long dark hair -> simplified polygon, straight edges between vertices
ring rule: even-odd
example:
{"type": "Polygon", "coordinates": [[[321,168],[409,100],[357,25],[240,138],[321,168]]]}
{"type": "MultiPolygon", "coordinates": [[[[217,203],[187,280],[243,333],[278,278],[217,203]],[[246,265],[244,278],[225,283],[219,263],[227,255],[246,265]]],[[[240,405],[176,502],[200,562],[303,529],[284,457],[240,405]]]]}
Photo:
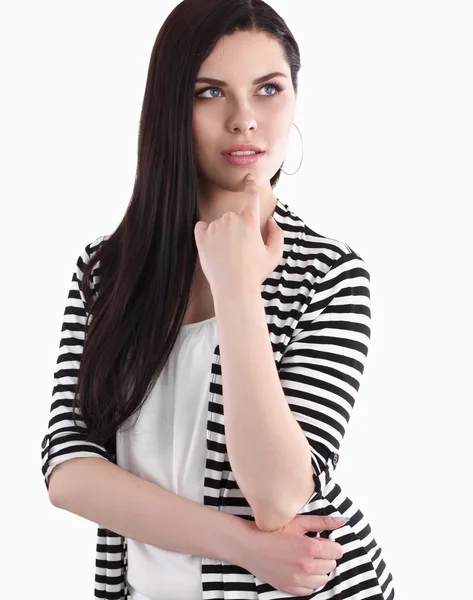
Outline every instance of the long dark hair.
{"type": "MultiPolygon", "coordinates": [[[[183,0],[169,15],[157,35],[150,59],[139,129],[137,170],[132,196],[123,219],[115,231],[103,241],[84,267],[81,287],[89,313],[75,396],[91,442],[103,445],[112,453],[116,453],[115,438],[117,430],[145,401],[169,357],[185,316],[198,253],[194,237],[194,226],[199,219],[197,196],[197,175],[193,152],[192,124],[195,81],[201,65],[221,37],[239,31],[267,32],[280,42],[291,71],[292,83],[296,94],[300,59],[298,45],[283,19],[263,0],[183,0]],[[97,294],[90,291],[91,272],[95,265],[100,277],[97,294]]],[[[275,187],[280,175],[281,167],[269,181],[275,187]]]]}

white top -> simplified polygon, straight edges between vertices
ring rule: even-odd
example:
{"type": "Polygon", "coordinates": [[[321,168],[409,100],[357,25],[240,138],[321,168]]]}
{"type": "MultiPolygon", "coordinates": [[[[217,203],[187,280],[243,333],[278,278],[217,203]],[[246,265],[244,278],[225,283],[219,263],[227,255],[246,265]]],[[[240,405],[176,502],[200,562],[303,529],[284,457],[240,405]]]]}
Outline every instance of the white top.
{"type": "MultiPolygon", "coordinates": [[[[206,455],[206,437],[211,364],[218,343],[216,317],[201,322],[183,325],[166,364],[155,385],[140,411],[131,417],[117,433],[117,465],[178,495],[204,505],[203,489],[206,455]]],[[[138,542],[127,537],[128,553],[127,583],[133,600],[202,600],[201,563],[202,557],[177,552],[138,542]]]]}

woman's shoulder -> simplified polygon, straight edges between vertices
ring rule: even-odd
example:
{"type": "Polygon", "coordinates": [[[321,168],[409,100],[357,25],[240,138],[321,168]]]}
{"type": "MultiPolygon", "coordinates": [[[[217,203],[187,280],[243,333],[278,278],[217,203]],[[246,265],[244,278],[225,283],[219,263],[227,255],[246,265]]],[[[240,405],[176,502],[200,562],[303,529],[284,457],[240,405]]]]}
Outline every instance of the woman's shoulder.
{"type": "Polygon", "coordinates": [[[348,262],[365,262],[361,255],[350,245],[336,236],[322,234],[319,228],[312,225],[293,210],[289,205],[278,200],[277,215],[278,224],[285,232],[285,243],[288,247],[289,255],[293,254],[292,258],[314,268],[319,276],[325,274],[333,267],[348,262]]]}
{"type": "Polygon", "coordinates": [[[96,253],[104,242],[108,240],[111,236],[111,234],[105,234],[98,237],[86,244],[84,251],[88,258],[92,258],[96,253]]]}
{"type": "MultiPolygon", "coordinates": [[[[110,234],[106,234],[98,237],[89,242],[84,246],[82,248],[76,262],[75,276],[74,277],[77,281],[81,281],[83,279],[85,270],[87,265],[94,257],[104,242],[105,242],[110,238],[110,234]]],[[[88,286],[94,294],[97,292],[100,280],[101,264],[99,259],[93,264],[88,277],[88,286]]]]}

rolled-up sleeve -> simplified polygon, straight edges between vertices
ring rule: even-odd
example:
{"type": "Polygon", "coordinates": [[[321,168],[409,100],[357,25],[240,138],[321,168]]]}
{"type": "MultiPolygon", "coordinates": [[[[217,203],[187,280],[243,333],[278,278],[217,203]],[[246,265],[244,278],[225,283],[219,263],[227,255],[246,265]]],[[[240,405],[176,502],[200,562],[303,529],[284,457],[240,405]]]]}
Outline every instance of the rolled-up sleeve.
{"type": "Polygon", "coordinates": [[[370,276],[363,259],[353,251],[339,257],[315,286],[314,291],[281,360],[279,374],[281,383],[292,413],[304,432],[309,443],[315,486],[315,491],[309,501],[318,496],[331,478],[337,464],[341,443],[352,413],[367,359],[370,336],[370,276]]]}
{"type": "Polygon", "coordinates": [[[72,277],[64,314],[54,380],[47,432],[43,437],[41,445],[42,471],[46,487],[49,492],[49,478],[53,469],[57,464],[76,457],[99,457],[110,461],[110,457],[105,447],[87,441],[87,429],[76,407],[76,425],[73,420],[73,401],[84,343],[85,329],[87,315],[85,298],[79,287],[84,266],[105,236],[102,236],[87,246],[78,259],[72,277]]]}

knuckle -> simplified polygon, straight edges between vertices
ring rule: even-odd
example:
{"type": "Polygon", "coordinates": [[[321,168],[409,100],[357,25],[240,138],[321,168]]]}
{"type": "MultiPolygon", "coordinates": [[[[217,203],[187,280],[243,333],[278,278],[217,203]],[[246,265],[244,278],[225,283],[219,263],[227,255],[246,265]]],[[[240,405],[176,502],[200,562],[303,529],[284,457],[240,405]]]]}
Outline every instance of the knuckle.
{"type": "Polygon", "coordinates": [[[324,524],[325,525],[327,530],[333,529],[334,527],[333,519],[331,517],[324,515],[322,515],[323,520],[324,524]]]}
{"type": "Polygon", "coordinates": [[[303,550],[306,556],[313,558],[314,554],[314,543],[312,539],[306,536],[306,540],[304,540],[303,550]]]}
{"type": "Polygon", "coordinates": [[[313,568],[313,564],[312,562],[302,561],[299,568],[303,575],[310,575],[312,572],[313,568]]]}
{"type": "Polygon", "coordinates": [[[297,578],[301,573],[305,575],[306,569],[306,564],[307,564],[305,560],[300,560],[296,562],[295,569],[292,574],[292,576],[297,578]]]}
{"type": "Polygon", "coordinates": [[[316,539],[312,539],[312,543],[311,552],[313,557],[317,557],[318,558],[322,557],[323,551],[323,546],[321,542],[316,539]]]}

